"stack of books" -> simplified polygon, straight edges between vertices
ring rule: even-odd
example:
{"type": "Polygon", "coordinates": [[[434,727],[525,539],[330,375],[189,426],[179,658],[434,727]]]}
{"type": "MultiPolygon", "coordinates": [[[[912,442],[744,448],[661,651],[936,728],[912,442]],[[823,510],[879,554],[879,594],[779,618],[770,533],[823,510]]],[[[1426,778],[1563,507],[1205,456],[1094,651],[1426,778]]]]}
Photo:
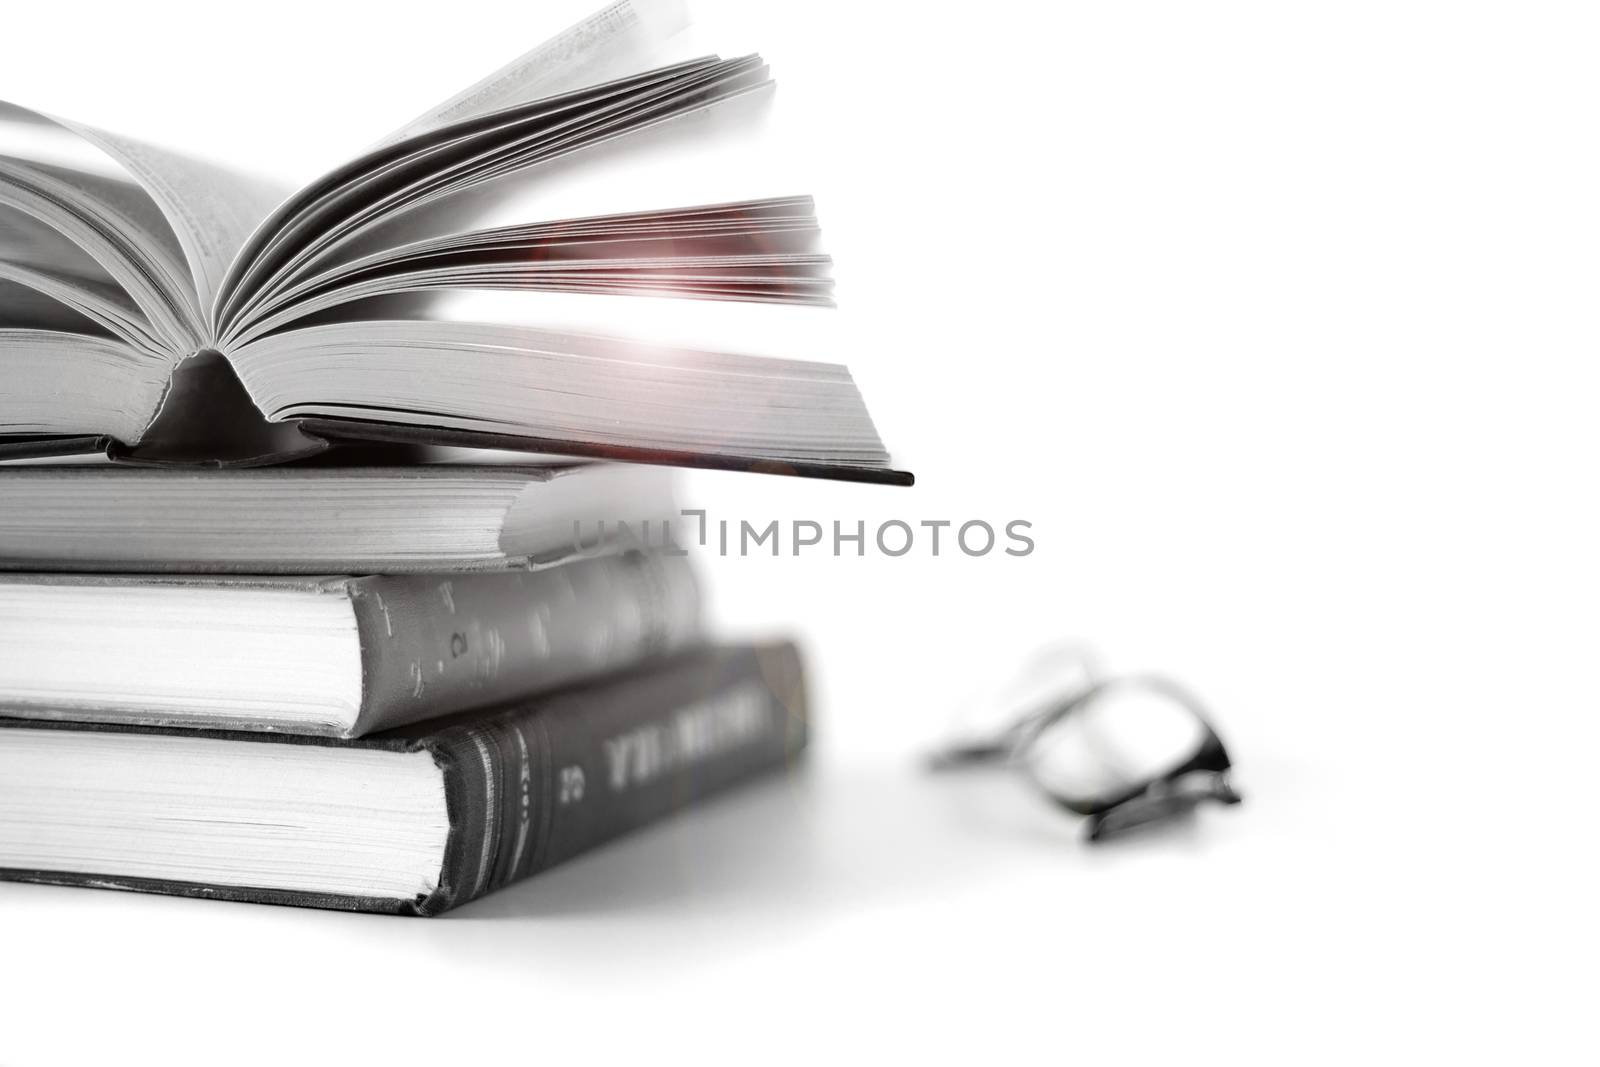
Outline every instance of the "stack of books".
{"type": "Polygon", "coordinates": [[[618,0],[295,193],[68,119],[0,104],[0,878],[427,915],[461,904],[797,755],[805,741],[807,712],[800,666],[792,646],[713,647],[703,638],[695,579],[677,550],[586,538],[584,528],[676,515],[663,466],[700,466],[903,485],[845,367],[446,317],[438,297],[485,289],[830,306],[833,288],[810,198],[792,195],[688,207],[638,201],[619,213],[479,228],[538,169],[603,145],[615,163],[632,136],[772,91],[760,57],[660,59],[681,18],[674,0],[618,0]]]}
{"type": "Polygon", "coordinates": [[[508,884],[745,778],[792,761],[805,745],[807,714],[800,664],[792,646],[709,647],[701,629],[700,596],[688,558],[669,545],[644,552],[624,539],[572,549],[553,540],[600,515],[661,514],[671,493],[663,470],[598,464],[560,467],[323,467],[189,473],[64,466],[0,469],[0,561],[0,585],[0,878],[365,910],[434,914],[508,884]]]}

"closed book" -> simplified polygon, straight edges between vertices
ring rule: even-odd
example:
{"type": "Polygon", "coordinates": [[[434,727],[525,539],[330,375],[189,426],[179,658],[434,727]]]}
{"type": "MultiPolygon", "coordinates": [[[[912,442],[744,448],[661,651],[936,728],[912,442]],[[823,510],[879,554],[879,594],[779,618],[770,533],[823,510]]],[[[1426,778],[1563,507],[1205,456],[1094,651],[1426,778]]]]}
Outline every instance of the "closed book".
{"type": "Polygon", "coordinates": [[[161,576],[0,574],[0,714],[17,718],[270,731],[349,738],[527,696],[686,647],[700,635],[699,590],[688,560],[675,554],[631,552],[578,560],[538,571],[331,577],[161,576]]]}
{"type": "Polygon", "coordinates": [[[351,741],[284,735],[0,720],[0,879],[365,911],[431,916],[509,885],[799,756],[807,740],[807,704],[800,660],[792,645],[778,644],[692,651],[653,666],[520,704],[351,741]]]}
{"type": "Polygon", "coordinates": [[[526,569],[600,551],[610,543],[663,548],[677,515],[669,470],[622,464],[475,465],[437,462],[210,470],[118,468],[105,465],[0,465],[0,570],[142,573],[347,574],[526,569]]]}

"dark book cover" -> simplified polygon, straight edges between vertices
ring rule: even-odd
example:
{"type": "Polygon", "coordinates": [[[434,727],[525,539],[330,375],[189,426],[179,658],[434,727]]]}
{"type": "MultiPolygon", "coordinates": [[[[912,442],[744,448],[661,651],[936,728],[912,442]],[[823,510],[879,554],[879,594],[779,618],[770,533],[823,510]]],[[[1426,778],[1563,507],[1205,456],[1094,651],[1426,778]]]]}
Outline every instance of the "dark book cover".
{"type": "MultiPolygon", "coordinates": [[[[0,574],[0,606],[9,586],[71,586],[288,591],[346,600],[352,610],[360,644],[360,705],[354,724],[312,720],[293,726],[209,708],[189,710],[168,701],[62,705],[13,697],[4,714],[20,718],[238,730],[290,730],[297,733],[357,737],[472,709],[504,704],[688,647],[701,633],[699,588],[689,561],[679,555],[629,551],[570,562],[541,570],[349,577],[0,574]]],[[[294,672],[300,664],[284,661],[281,669],[294,672]]]]}

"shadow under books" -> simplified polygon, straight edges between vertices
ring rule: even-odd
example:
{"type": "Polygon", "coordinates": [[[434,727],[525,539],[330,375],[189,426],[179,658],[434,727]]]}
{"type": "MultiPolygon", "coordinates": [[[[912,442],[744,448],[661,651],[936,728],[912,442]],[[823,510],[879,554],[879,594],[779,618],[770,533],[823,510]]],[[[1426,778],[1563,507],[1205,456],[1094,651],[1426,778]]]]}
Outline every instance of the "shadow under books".
{"type": "Polygon", "coordinates": [[[430,926],[527,919],[544,928],[559,920],[606,917],[735,919],[781,912],[790,918],[823,917],[869,906],[941,895],[1010,875],[1019,861],[1084,875],[1133,853],[1198,845],[1192,827],[1180,822],[1109,850],[1084,846],[1081,821],[1067,817],[1005,775],[977,775],[958,780],[933,778],[914,765],[883,763],[840,768],[810,765],[744,787],[532,878],[429,921],[430,926]]]}

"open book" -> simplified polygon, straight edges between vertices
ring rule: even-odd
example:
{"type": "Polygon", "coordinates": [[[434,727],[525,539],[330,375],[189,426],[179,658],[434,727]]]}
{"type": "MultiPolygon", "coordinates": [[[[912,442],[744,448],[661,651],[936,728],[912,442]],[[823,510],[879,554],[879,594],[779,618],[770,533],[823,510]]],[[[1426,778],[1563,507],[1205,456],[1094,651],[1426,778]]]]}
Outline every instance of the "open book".
{"type": "Polygon", "coordinates": [[[0,102],[0,458],[104,451],[127,462],[225,465],[282,462],[349,440],[456,445],[909,484],[910,475],[893,469],[854,382],[843,366],[654,346],[615,338],[430,317],[441,293],[493,289],[830,305],[831,283],[810,199],[788,197],[471,229],[512,175],[536,180],[538,166],[770,88],[760,57],[704,58],[644,70],[653,45],[678,27],[673,2],[619,0],[294,194],[104,131],[0,102]]]}

